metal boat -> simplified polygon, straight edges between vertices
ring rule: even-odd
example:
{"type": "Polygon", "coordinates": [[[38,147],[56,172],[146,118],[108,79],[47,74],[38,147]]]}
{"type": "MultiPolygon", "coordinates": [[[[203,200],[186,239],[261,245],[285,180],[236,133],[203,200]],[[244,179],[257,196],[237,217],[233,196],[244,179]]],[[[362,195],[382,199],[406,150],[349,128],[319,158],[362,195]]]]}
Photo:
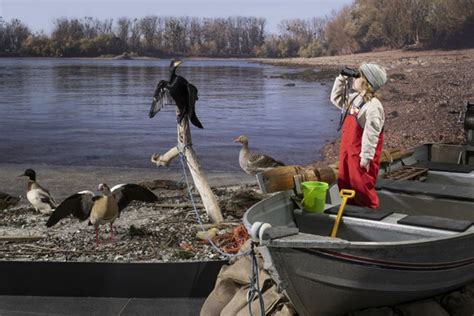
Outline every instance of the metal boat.
{"type": "MultiPolygon", "coordinates": [[[[390,211],[389,204],[377,212],[348,205],[336,238],[329,237],[338,207],[327,203],[325,213],[309,213],[300,209],[291,198],[293,191],[278,193],[256,204],[245,213],[244,222],[250,232],[255,222],[269,223],[272,227],[260,233],[264,258],[273,278],[288,297],[300,315],[341,315],[347,312],[369,307],[384,306],[430,297],[460,287],[474,279],[474,228],[472,224],[474,217],[474,206],[464,219],[450,219],[448,214],[444,217],[430,216],[430,212],[437,209],[437,203],[430,203],[415,216],[390,211]]],[[[452,200],[450,204],[455,205],[458,201],[452,200]]]]}

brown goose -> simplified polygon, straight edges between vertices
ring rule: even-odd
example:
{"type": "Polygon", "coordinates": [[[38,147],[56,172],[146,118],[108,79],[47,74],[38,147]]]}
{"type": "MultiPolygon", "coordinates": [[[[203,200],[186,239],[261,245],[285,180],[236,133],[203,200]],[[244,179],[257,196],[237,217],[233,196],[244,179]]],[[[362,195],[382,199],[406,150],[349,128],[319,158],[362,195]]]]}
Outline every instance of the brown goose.
{"type": "Polygon", "coordinates": [[[234,142],[238,142],[242,144],[242,147],[239,154],[239,163],[241,168],[248,174],[254,175],[261,172],[277,167],[286,165],[285,164],[272,158],[272,157],[262,154],[255,154],[250,152],[248,146],[248,136],[242,135],[233,140],[234,142]]]}
{"type": "Polygon", "coordinates": [[[48,190],[39,185],[36,181],[36,172],[32,169],[26,169],[24,173],[19,176],[26,176],[29,178],[26,195],[28,200],[35,209],[43,214],[49,214],[54,210],[57,205],[56,201],[54,199],[48,190]]]}
{"type": "Polygon", "coordinates": [[[110,240],[114,242],[113,229],[113,224],[117,217],[119,217],[122,210],[128,206],[131,201],[136,200],[147,202],[156,202],[157,198],[155,194],[149,190],[136,184],[123,184],[117,185],[110,189],[104,182],[98,185],[98,190],[103,195],[96,195],[91,191],[82,191],[68,197],[58,206],[48,220],[45,226],[50,227],[54,225],[63,218],[71,214],[81,220],[89,219],[89,223],[94,225],[96,234],[96,245],[99,246],[99,238],[98,236],[99,226],[110,223],[110,240]]]}

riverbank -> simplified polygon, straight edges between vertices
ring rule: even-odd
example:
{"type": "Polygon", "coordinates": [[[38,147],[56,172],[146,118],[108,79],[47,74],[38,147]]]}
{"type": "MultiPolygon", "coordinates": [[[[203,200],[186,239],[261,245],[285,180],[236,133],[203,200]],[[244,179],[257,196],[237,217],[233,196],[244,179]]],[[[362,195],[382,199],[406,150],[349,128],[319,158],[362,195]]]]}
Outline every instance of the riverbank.
{"type": "MultiPolygon", "coordinates": [[[[61,261],[92,262],[152,262],[213,260],[224,259],[206,242],[196,237],[197,232],[201,230],[181,172],[159,168],[153,169],[111,168],[0,164],[1,191],[23,196],[18,205],[0,211],[0,260],[13,261],[61,261]],[[58,202],[77,192],[84,190],[95,191],[98,183],[103,182],[113,185],[120,183],[137,183],[149,188],[158,196],[158,202],[153,204],[134,202],[127,208],[115,222],[115,243],[108,241],[110,231],[107,225],[101,227],[100,239],[102,243],[96,248],[94,228],[87,225],[87,221],[82,222],[71,216],[64,219],[50,229],[45,226],[48,216],[35,212],[25,197],[27,179],[19,176],[27,168],[34,168],[37,172],[37,181],[48,190],[58,202]],[[12,241],[9,237],[18,238],[12,241]]],[[[262,195],[258,193],[255,178],[244,173],[205,172],[223,213],[225,224],[213,226],[205,211],[198,193],[191,183],[191,188],[198,212],[207,229],[215,226],[214,232],[224,237],[240,224],[242,216],[246,209],[261,199],[262,195]]],[[[221,237],[220,241],[224,243],[229,240],[221,237]]]]}
{"type": "MultiPolygon", "coordinates": [[[[257,59],[264,64],[318,68],[322,70],[322,76],[312,80],[323,81],[332,80],[344,66],[355,67],[363,63],[376,63],[386,68],[389,79],[385,86],[380,90],[381,100],[385,110],[386,120],[384,142],[384,148],[395,148],[408,149],[423,143],[436,142],[458,144],[465,142],[463,127],[463,115],[467,101],[474,100],[474,73],[470,65],[474,64],[474,49],[446,51],[435,50],[427,51],[405,51],[399,50],[330,57],[282,59],[257,59]]],[[[335,140],[323,148],[324,163],[331,163],[338,159],[339,145],[339,140],[335,140]]]]}

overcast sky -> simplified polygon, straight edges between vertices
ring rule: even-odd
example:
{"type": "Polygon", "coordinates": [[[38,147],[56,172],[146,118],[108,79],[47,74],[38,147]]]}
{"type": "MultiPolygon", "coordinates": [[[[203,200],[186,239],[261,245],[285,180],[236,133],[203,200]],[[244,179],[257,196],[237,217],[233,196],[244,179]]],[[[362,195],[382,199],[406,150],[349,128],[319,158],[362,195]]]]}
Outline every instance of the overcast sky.
{"type": "Polygon", "coordinates": [[[139,0],[135,1],[115,0],[0,0],[0,15],[4,20],[9,21],[13,18],[17,18],[27,25],[34,31],[43,30],[49,34],[53,26],[53,21],[58,17],[79,18],[89,16],[101,19],[122,17],[139,18],[149,15],[166,16],[218,17],[239,16],[251,16],[267,18],[267,31],[276,32],[278,23],[283,19],[322,17],[330,14],[332,10],[337,10],[348,4],[352,3],[352,0],[215,0],[139,0]]]}

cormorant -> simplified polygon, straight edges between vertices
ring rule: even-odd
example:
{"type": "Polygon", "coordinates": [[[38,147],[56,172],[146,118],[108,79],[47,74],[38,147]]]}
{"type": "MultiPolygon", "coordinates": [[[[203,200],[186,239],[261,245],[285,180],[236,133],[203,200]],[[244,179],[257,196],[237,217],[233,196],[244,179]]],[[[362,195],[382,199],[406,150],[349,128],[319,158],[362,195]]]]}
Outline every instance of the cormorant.
{"type": "Polygon", "coordinates": [[[104,195],[96,195],[91,191],[82,191],[72,195],[67,198],[57,207],[48,220],[46,224],[47,228],[53,226],[63,218],[71,214],[80,220],[84,220],[89,219],[89,223],[94,225],[96,234],[96,244],[99,244],[98,232],[99,226],[108,223],[110,224],[110,238],[113,242],[113,224],[116,218],[120,216],[120,212],[128,206],[131,201],[136,200],[147,202],[156,202],[158,199],[154,193],[147,189],[136,184],[123,184],[117,185],[110,189],[104,182],[98,185],[98,191],[104,195]]]}
{"type": "Polygon", "coordinates": [[[35,210],[45,214],[51,213],[57,205],[56,201],[54,199],[48,190],[39,185],[36,181],[36,172],[32,169],[26,169],[24,173],[19,176],[25,176],[29,177],[26,196],[28,200],[35,209],[35,210]]]}
{"type": "Polygon", "coordinates": [[[173,104],[175,103],[179,110],[178,123],[180,123],[185,117],[189,117],[192,124],[199,128],[204,128],[197,117],[195,111],[195,104],[198,99],[198,91],[196,87],[190,83],[183,77],[176,74],[177,67],[182,63],[182,61],[173,59],[171,62],[169,67],[170,75],[169,81],[160,80],[155,90],[154,97],[149,114],[150,118],[154,117],[161,109],[166,104],[173,104]]]}

